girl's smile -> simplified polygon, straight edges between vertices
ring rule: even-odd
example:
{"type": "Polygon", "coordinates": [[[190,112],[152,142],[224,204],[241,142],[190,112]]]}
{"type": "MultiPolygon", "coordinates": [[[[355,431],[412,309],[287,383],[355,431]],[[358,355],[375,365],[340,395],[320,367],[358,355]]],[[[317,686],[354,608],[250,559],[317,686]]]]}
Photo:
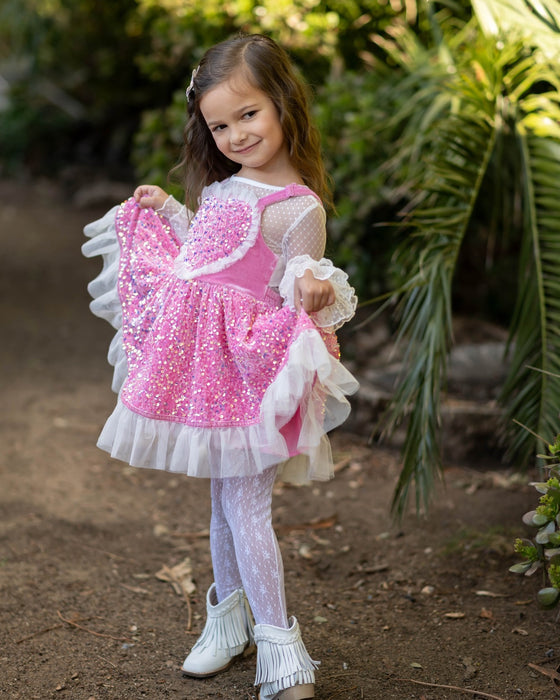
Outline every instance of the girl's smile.
{"type": "Polygon", "coordinates": [[[205,93],[200,102],[201,112],[220,152],[232,161],[241,165],[239,175],[267,183],[281,185],[300,180],[290,161],[289,154],[277,108],[271,99],[263,92],[250,84],[242,74],[238,74],[205,93]]]}
{"type": "Polygon", "coordinates": [[[243,154],[243,155],[248,153],[254,149],[256,145],[260,142],[257,142],[253,144],[246,147],[235,150],[235,153],[239,155],[243,154]]]}

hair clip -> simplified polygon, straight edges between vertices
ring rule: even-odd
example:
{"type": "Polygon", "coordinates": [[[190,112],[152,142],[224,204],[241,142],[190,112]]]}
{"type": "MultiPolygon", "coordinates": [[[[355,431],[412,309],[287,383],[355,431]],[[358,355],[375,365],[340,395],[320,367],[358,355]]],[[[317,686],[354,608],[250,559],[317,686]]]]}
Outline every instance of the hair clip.
{"type": "Polygon", "coordinates": [[[186,90],[186,97],[188,102],[190,101],[194,93],[194,81],[198,72],[199,68],[199,66],[192,71],[192,74],[191,79],[189,85],[186,90]]]}

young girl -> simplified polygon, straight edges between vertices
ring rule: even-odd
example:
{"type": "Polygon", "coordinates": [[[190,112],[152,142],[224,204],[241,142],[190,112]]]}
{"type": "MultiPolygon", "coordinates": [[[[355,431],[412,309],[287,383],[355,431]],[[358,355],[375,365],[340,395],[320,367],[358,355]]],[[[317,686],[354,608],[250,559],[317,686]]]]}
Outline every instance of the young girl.
{"type": "Polygon", "coordinates": [[[97,445],[130,464],[210,478],[212,508],[210,542],[215,581],[207,592],[207,620],[202,634],[182,665],[187,676],[204,677],[223,671],[255,641],[261,700],[298,700],[314,697],[314,662],[305,649],[296,618],[287,615],[281,554],[271,523],[271,497],[275,478],[300,483],[313,479],[328,480],[333,474],[327,431],[340,424],[350,411],[346,395],[357,390],[357,382],[340,363],[334,330],[352,317],[357,301],[344,273],[322,257],[325,244],[325,214],[320,198],[329,199],[317,133],[310,121],[306,92],[283,50],[266,36],[250,35],[223,42],[208,51],[193,74],[187,93],[188,113],[183,162],[187,209],[157,186],[141,185],[132,198],[86,228],[85,256],[104,255],[104,270],[90,285],[93,313],[109,320],[118,331],[108,353],[115,370],[113,387],[119,394],[117,405],[102,431],[97,445]]]}

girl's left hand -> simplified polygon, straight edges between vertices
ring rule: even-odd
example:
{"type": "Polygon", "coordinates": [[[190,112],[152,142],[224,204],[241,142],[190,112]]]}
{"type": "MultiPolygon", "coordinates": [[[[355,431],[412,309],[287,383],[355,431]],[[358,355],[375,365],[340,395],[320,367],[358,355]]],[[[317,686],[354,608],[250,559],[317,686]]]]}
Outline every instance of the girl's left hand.
{"type": "Polygon", "coordinates": [[[169,196],[163,189],[155,185],[139,185],[134,192],[134,198],[141,208],[147,208],[151,207],[156,210],[161,208],[169,196]]]}
{"type": "Polygon", "coordinates": [[[302,277],[296,277],[294,285],[294,305],[297,312],[302,308],[308,313],[317,312],[329,305],[335,303],[335,293],[332,284],[327,280],[316,279],[311,270],[307,269],[302,277]]]}

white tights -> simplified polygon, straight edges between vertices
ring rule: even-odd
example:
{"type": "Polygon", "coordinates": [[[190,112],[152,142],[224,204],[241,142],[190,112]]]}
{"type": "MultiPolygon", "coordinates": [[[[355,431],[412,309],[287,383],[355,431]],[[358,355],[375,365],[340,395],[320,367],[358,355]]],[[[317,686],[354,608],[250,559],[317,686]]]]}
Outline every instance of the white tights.
{"type": "Polygon", "coordinates": [[[284,585],[283,562],[272,524],[271,510],[272,492],[276,474],[276,467],[271,467],[258,476],[215,479],[211,481],[212,514],[210,528],[210,544],[218,602],[222,601],[235,590],[242,587],[246,594],[257,624],[268,624],[284,628],[288,627],[284,585]]]}

